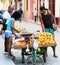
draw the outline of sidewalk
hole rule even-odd
[[[0,53],[0,65],[15,65],[12,60],[2,53]]]
[[[0,65],[15,65],[13,61],[6,55],[4,53],[4,38],[3,40],[2,35],[0,35]]]

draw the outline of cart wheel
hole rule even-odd
[[[34,63],[34,59],[35,60],[33,55],[29,55],[25,61],[25,65],[44,65],[44,63],[43,59],[39,56],[36,57],[36,63]]]

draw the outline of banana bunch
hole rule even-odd
[[[27,32],[27,31],[21,28],[15,27],[15,29],[21,32]]]
[[[21,31],[22,31],[22,29],[17,27],[15,27],[16,30]]]

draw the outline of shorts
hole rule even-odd
[[[9,30],[5,30],[4,34],[7,39],[9,37],[12,36],[12,32]]]
[[[54,30],[50,28],[45,28],[45,32],[48,32],[52,34],[54,38]],[[57,46],[52,46],[52,48],[55,48]]]

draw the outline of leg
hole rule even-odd
[[[51,47],[53,48],[53,55],[56,59],[57,58],[56,53],[55,47]]]
[[[11,51],[12,39],[11,35],[8,39],[8,55],[11,56],[12,56]]]
[[[19,20],[21,23],[21,14]]]
[[[35,17],[35,23],[36,21],[36,15]]]
[[[7,38],[5,36],[5,52],[8,52],[8,47]]]
[[[21,21],[21,16],[20,18],[20,23]]]

